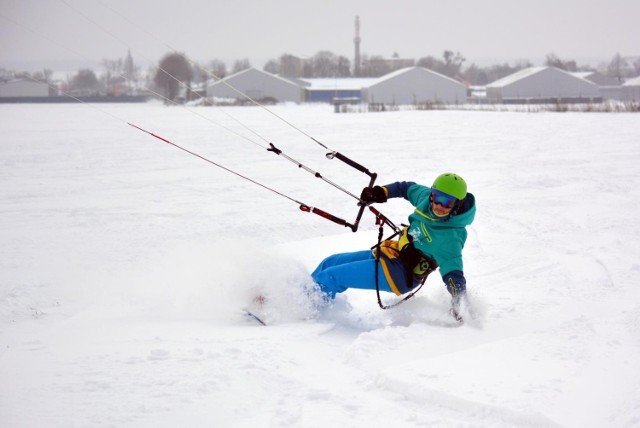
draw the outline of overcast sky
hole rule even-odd
[[[207,62],[214,58],[223,59],[229,66],[235,59],[248,58],[254,66],[261,67],[268,60],[286,53],[309,57],[321,50],[328,50],[353,60],[354,19],[357,14],[361,21],[361,54],[389,56],[397,53],[402,57],[417,59],[429,55],[440,57],[445,49],[461,52],[467,59],[466,65],[475,62],[481,65],[527,59],[540,66],[546,55],[553,52],[562,59],[576,59],[579,65],[608,61],[618,52],[625,56],[640,55],[640,0],[393,0],[225,0],[0,0],[0,68],[14,68],[17,63],[35,62],[40,67],[55,68],[53,60],[95,61],[98,68],[101,58],[117,59],[125,56],[128,48],[138,64],[157,63],[162,56],[173,49],[186,53],[191,60]]]

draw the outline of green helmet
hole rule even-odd
[[[459,200],[461,200],[465,198],[467,194],[467,185],[464,179],[458,175],[453,173],[445,173],[438,176],[433,183],[432,188],[447,194],[453,196]]]

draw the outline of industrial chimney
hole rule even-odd
[[[360,23],[359,16],[355,16],[355,36],[354,41],[355,47],[354,70],[354,76],[359,77],[361,73],[360,43],[361,40],[360,35]]]

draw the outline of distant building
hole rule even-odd
[[[588,80],[600,86],[620,86],[625,82],[617,80],[617,78],[604,75],[597,71],[583,71],[581,72],[571,72],[572,75]]]
[[[363,100],[369,103],[399,104],[445,103],[450,104],[465,103],[467,90],[463,84],[449,77],[421,67],[409,67],[388,74],[375,80],[363,90]]]
[[[573,75],[590,81],[596,84],[599,88],[603,100],[622,100],[622,85],[624,82],[620,81],[616,78],[604,75],[596,71],[588,71],[584,72],[572,72]]]
[[[622,87],[622,97],[623,101],[640,102],[640,76],[639,76],[625,82]]]
[[[504,103],[526,103],[530,102],[537,103],[560,102],[568,103],[577,102],[600,102],[602,98],[598,86],[590,81],[554,67],[531,67],[519,71],[487,85],[486,90],[487,100]]]
[[[297,84],[287,79],[254,68],[250,68],[227,77],[208,86],[206,90],[207,97],[218,98],[236,99],[242,101],[246,99],[242,94],[244,94],[256,101],[263,101],[272,100],[276,102],[292,102],[299,103],[304,101],[304,89]]]
[[[306,89],[306,101],[311,102],[326,102],[330,103],[351,101],[356,102],[362,101],[362,95],[363,89],[379,79],[374,78],[316,78],[312,79],[303,79]]]
[[[45,83],[24,79],[18,79],[4,82],[0,82],[0,97],[8,98],[9,97],[45,97],[49,95],[49,85]]]

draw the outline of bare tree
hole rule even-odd
[[[312,58],[313,68],[313,77],[337,77],[337,59],[336,55],[329,51],[320,51]]]
[[[263,69],[271,73],[281,75],[285,77],[298,78],[349,77],[351,76],[351,67],[349,59],[343,56],[338,56],[329,51],[320,51],[311,58],[305,58],[286,53],[282,55],[277,60],[273,59],[268,61],[265,65]]]
[[[363,55],[360,73],[362,77],[379,77],[384,75],[392,71],[392,70],[388,62],[382,56],[376,55],[371,56]]]
[[[557,57],[554,53],[549,53],[546,57],[545,65],[555,67],[566,71],[573,72],[577,71],[578,68],[575,60],[563,60]]]
[[[450,77],[463,79],[462,66],[466,60],[460,52],[454,52],[450,50],[444,50],[442,57],[444,59],[439,59],[432,56],[423,57],[418,60],[417,65]]]
[[[232,73],[234,74],[247,69],[251,68],[251,66],[250,61],[246,58],[242,59],[240,59],[235,61],[233,65]]]
[[[611,77],[616,78],[621,84],[624,80],[624,78],[630,74],[630,68],[627,61],[619,54],[621,53],[616,53],[610,62],[607,68],[607,74]]]
[[[464,71],[463,76],[464,80],[468,82],[473,85],[485,85],[489,83],[487,72],[482,68],[478,66],[474,63],[473,63]]]
[[[528,68],[532,66],[529,62],[520,62],[512,66],[506,63],[499,65],[495,65],[491,66],[486,70],[489,83],[493,82],[497,80],[512,74],[522,69]]]
[[[340,77],[350,77],[351,75],[351,64],[349,59],[343,56],[338,56],[337,61],[337,76]]]
[[[303,59],[297,56],[285,53],[286,54],[281,55],[277,64],[277,71],[273,74],[279,74],[286,77],[298,78],[304,75],[303,63]],[[276,64],[273,64],[274,67]]]
[[[432,56],[429,56],[418,59],[417,66],[425,68],[434,71],[438,71],[443,69],[445,65],[443,61],[436,58]]]
[[[181,83],[187,85],[187,97],[189,97],[189,89],[193,75],[193,70],[183,54],[179,53],[169,53],[163,57],[159,64],[159,68],[156,72],[154,79],[155,84],[164,91],[166,97],[170,100],[175,100],[178,94]]]
[[[263,70],[269,73],[274,74],[276,75],[280,73],[280,65],[278,61],[273,59],[271,59],[264,65]]]
[[[223,79],[227,74],[227,68],[225,63],[221,60],[217,59],[213,59],[209,64],[209,69],[211,73],[216,80]]]
[[[449,50],[445,50],[443,53],[444,63],[444,67],[441,72],[445,75],[454,78],[460,77],[462,65],[466,60],[459,51],[455,53]]]
[[[99,88],[99,83],[97,78],[93,70],[87,69],[81,69],[71,80],[70,85],[70,89],[73,91],[83,95],[87,95],[92,94],[97,92]]]

